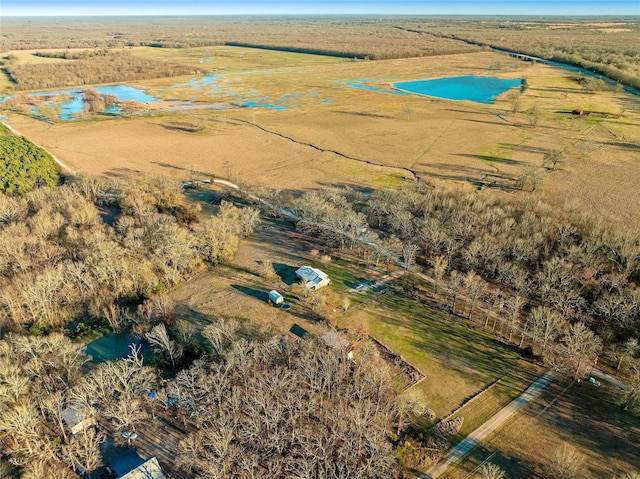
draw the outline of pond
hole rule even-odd
[[[453,77],[393,83],[394,88],[405,92],[439,98],[454,100],[467,100],[487,104],[491,104],[496,97],[510,89],[518,87],[522,84],[522,79],[503,79],[492,77],[460,76],[458,77]]]
[[[140,339],[133,335],[123,334],[109,333],[89,343],[85,349],[86,354],[90,355],[95,363],[124,358],[128,357],[131,353],[130,345],[132,344],[136,347],[140,347],[141,344]],[[142,353],[149,347],[140,349]]]
[[[87,90],[84,89],[69,89],[65,90],[60,90],[30,93],[28,97],[47,97],[43,104],[49,106],[54,105],[59,107],[58,117],[63,120],[70,121],[75,119],[75,115],[83,111],[84,105],[83,96]],[[95,89],[99,94],[115,96],[118,101],[133,101],[141,103],[158,102],[158,99],[137,88],[121,84],[123,85],[96,86]],[[118,114],[121,110],[120,106],[114,105],[106,108],[104,113],[111,114]],[[67,97],[63,103],[55,104],[55,97],[61,95]],[[38,106],[32,106],[32,113],[37,115],[43,113]]]

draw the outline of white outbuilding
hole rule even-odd
[[[282,295],[278,292],[274,290],[273,290],[269,292],[269,299],[272,303],[276,305],[281,304],[285,301]]]
[[[311,290],[316,290],[321,288],[330,284],[330,280],[327,274],[318,269],[308,266],[301,266],[295,273],[302,285]]]

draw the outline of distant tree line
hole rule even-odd
[[[105,54],[84,56],[77,53],[78,59],[52,63],[28,63],[20,64],[13,62],[6,62],[5,68],[13,83],[16,90],[34,90],[55,88],[141,80],[189,75],[199,73],[195,68],[186,65],[136,57],[127,52],[119,51],[112,51]]]
[[[640,31],[640,26],[636,20],[630,20],[608,25],[607,22],[586,24],[587,22],[574,21],[570,22],[514,20],[507,19],[469,22],[446,21],[438,22],[428,21],[404,23],[407,27],[426,34],[438,35],[455,40],[467,41],[479,45],[484,45],[565,63],[596,72],[634,88],[640,88],[640,48],[636,40]],[[565,23],[558,27],[556,23]]]

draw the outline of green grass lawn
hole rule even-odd
[[[400,286],[401,280],[393,284],[389,293],[371,299],[371,306],[347,315],[340,322],[349,327],[355,327],[362,322],[366,322],[371,336],[379,340],[420,370],[427,377],[415,387],[440,419],[447,417],[466,401],[499,378],[505,378],[458,412],[465,417],[463,433],[467,433],[489,418],[499,409],[521,393],[538,376],[534,366],[522,360],[514,349],[494,339],[491,334],[475,329],[466,321],[425,305],[406,294]]]

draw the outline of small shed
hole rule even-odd
[[[327,274],[320,270],[307,265],[305,265],[294,272],[301,282],[307,289],[316,290],[321,288],[330,284],[330,280]]]
[[[273,304],[278,305],[283,303],[284,299],[282,295],[278,292],[274,290],[273,290],[269,292],[269,299]]]
[[[77,434],[88,427],[97,424],[94,418],[88,416],[83,408],[77,408],[70,406],[62,411],[61,415],[64,422],[70,429],[72,434]]]
[[[299,337],[299,338],[304,339],[307,334],[309,332],[297,324],[294,324],[289,330],[291,333]]]

